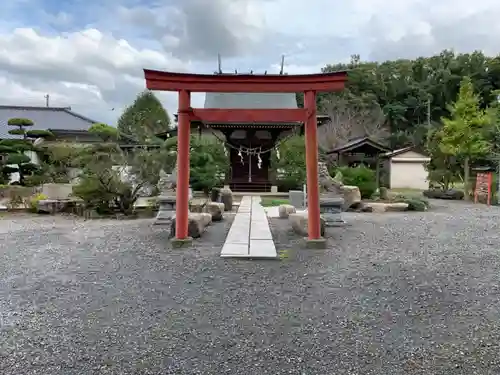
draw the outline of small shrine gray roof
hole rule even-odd
[[[298,108],[297,104],[296,95],[293,93],[206,93],[204,108],[239,109],[293,109]]]
[[[368,137],[359,137],[350,140],[344,144],[340,146],[326,152],[328,154],[333,154],[352,151],[360,147],[364,146],[368,146],[374,149],[379,151],[379,153],[384,153],[392,151],[390,148]]]
[[[89,129],[92,124],[97,122],[72,111],[70,107],[46,107],[24,106],[18,106],[0,105],[0,139],[14,139],[20,136],[9,135],[8,130],[14,128],[7,125],[8,120],[12,118],[26,118],[32,120],[35,124],[29,129],[48,130],[77,131],[85,131]]]

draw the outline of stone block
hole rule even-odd
[[[380,202],[364,202],[363,212],[371,212],[375,213],[392,212],[400,212],[408,210],[408,204],[401,202],[388,203]]]
[[[202,213],[189,213],[188,218],[188,236],[192,238],[198,238],[202,235],[206,228],[207,216]],[[170,235],[171,237],[175,237],[176,233],[176,218],[174,217],[171,222],[171,226]]]
[[[46,200],[42,200],[38,201],[37,208],[37,212],[39,213],[54,214],[65,211],[66,207],[67,207],[68,201],[64,201],[55,199],[44,199]]]
[[[289,221],[294,232],[304,237],[308,235],[308,212],[301,212],[299,213],[293,213],[289,215]],[[325,231],[326,223],[324,218],[320,216],[320,233],[322,237],[325,235]]]
[[[47,199],[58,200],[64,200],[70,198],[72,194],[73,190],[73,184],[66,184],[48,183],[42,185],[41,194],[46,195]]]
[[[211,216],[212,221],[219,221],[223,220],[223,215],[225,206],[224,203],[218,202],[209,202],[205,205],[204,210],[204,212],[209,213]]]
[[[289,200],[291,205],[300,210],[305,209],[305,195],[303,191],[295,190],[290,190],[289,193]]]
[[[290,214],[295,213],[296,213],[296,209],[293,205],[283,204],[281,205],[280,205],[278,209],[279,213],[279,218],[283,218],[284,219],[288,218]]]
[[[173,239],[171,241],[173,249],[174,248],[184,248],[189,247],[193,244],[192,243],[193,238],[189,237],[188,237],[184,239],[171,238]]]
[[[224,202],[224,210],[227,211],[232,211],[233,207],[233,195],[232,191],[228,188],[222,188],[220,192],[220,199],[223,204]]]
[[[213,219],[212,215],[209,213],[202,213],[198,214],[200,215],[202,222],[205,227],[211,224]]]
[[[198,199],[194,198],[196,199],[192,199],[189,204],[189,211],[193,213],[200,213],[204,212],[204,208],[207,202],[203,199]]]
[[[276,194],[274,193],[278,193],[278,187],[276,185],[272,185],[271,188],[271,193]]]

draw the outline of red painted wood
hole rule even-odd
[[[310,240],[320,239],[321,235],[321,229],[319,199],[318,166],[318,152],[317,129],[316,106],[316,93],[313,91],[306,91],[304,97],[304,105],[310,114],[305,124],[306,148],[307,191],[308,205],[308,236]]]
[[[306,110],[301,108],[299,109],[192,109],[190,116],[190,121],[198,121],[210,124],[221,124],[225,123],[236,124],[245,124],[282,123],[297,123],[297,126],[306,121]]]
[[[177,200],[176,207],[176,239],[186,239],[188,236],[188,223],[189,201],[189,185],[190,163],[189,159],[190,145],[190,124],[189,120],[190,94],[186,89],[179,92],[178,137],[177,172],[177,177],[176,196]]]
[[[254,75],[224,74],[218,75],[177,73],[144,69],[147,88],[151,90],[174,91],[187,90],[193,92],[234,92],[257,93],[274,92],[289,93],[302,92],[309,90],[318,92],[337,91],[343,90],[347,79],[347,73],[343,72],[303,75]]]

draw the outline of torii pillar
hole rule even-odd
[[[214,75],[177,73],[149,70],[145,69],[146,87],[151,90],[174,91],[179,92],[177,176],[176,234],[172,244],[176,246],[183,246],[190,243],[192,239],[188,237],[188,226],[190,122],[195,121],[211,124],[260,123],[295,123],[299,126],[305,123],[308,199],[308,237],[306,241],[308,247],[323,247],[327,243],[321,236],[318,173],[318,153],[316,107],[316,92],[343,91],[347,77],[347,72],[339,72],[305,75],[256,75],[220,74]],[[292,93],[303,92],[305,97],[305,108],[275,109],[231,109],[209,108],[202,109],[190,108],[190,92],[271,93]]]

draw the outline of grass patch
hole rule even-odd
[[[271,198],[261,197],[261,205],[264,207],[270,207],[279,206],[283,204],[289,204],[289,200],[287,199],[281,199]]]

